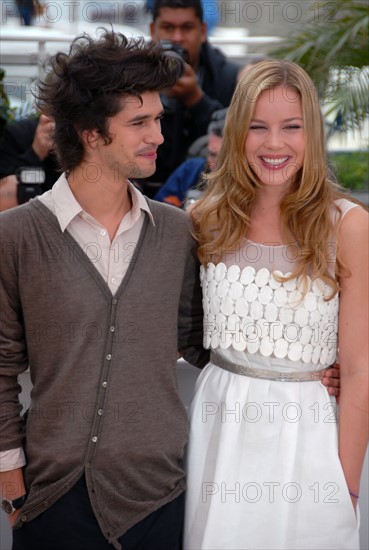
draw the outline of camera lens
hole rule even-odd
[[[160,44],[165,55],[172,57],[179,61],[180,61],[180,73],[178,77],[179,79],[183,75],[184,69],[184,64],[186,60],[187,55],[185,50],[178,44],[174,43],[169,40],[160,40]]]

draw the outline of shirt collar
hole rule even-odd
[[[52,201],[55,208],[55,213],[62,231],[63,233],[73,219],[84,212],[70,188],[65,174],[62,174],[53,187],[51,191]],[[148,204],[141,192],[130,182],[128,182],[128,188],[132,201],[132,207],[129,213],[134,224],[139,218],[142,211],[146,212],[153,226],[155,226],[154,219]]]

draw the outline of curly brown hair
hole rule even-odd
[[[127,96],[134,96],[140,99],[142,93],[158,91],[173,85],[179,76],[182,69],[181,63],[173,57],[164,55],[160,45],[145,42],[144,38],[128,39],[121,33],[102,29],[103,33],[95,40],[85,33],[76,37],[73,41],[68,53],[59,52],[49,60],[50,69],[44,80],[39,80],[35,95],[39,110],[55,120],[55,132],[54,136],[55,150],[62,169],[68,173],[82,162],[84,151],[81,133],[86,130],[96,129],[107,143],[112,142],[107,130],[107,119],[117,114],[122,108],[122,100]]]

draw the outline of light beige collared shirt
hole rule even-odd
[[[83,250],[107,283],[114,296],[127,270],[137,244],[144,220],[145,212],[149,215],[152,224],[155,225],[154,220],[148,205],[142,193],[133,185],[129,181],[128,188],[132,202],[132,208],[122,219],[113,241],[110,241],[107,229],[98,222],[89,214],[85,212],[77,201],[69,186],[67,179],[63,173],[54,185],[52,189],[37,198],[54,213],[57,218],[62,232],[67,230]],[[0,452],[0,471],[8,471],[24,466],[26,462],[22,447],[8,451]]]
[[[53,212],[57,218],[62,232],[67,230],[86,254],[107,283],[112,293],[115,294],[127,270],[140,234],[144,219],[144,211],[148,214],[152,223],[155,224],[147,203],[142,194],[130,183],[128,188],[132,201],[132,208],[122,219],[115,236],[111,243],[107,229],[94,219],[91,215],[84,211],[75,198],[69,186],[64,173],[54,185],[52,189],[41,196],[39,200]]]

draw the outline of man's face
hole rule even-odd
[[[159,10],[159,16],[150,25],[151,38],[155,41],[166,40],[179,44],[187,53],[187,61],[195,70],[198,68],[201,45],[206,41],[206,24],[201,22],[197,16],[194,8],[174,8],[164,7]]]
[[[115,180],[125,180],[131,178],[141,178],[150,176],[155,172],[156,166],[157,148],[163,141],[160,121],[163,109],[158,92],[147,92],[142,94],[142,105],[139,99],[133,96],[123,99],[122,103],[123,107],[121,111],[114,116],[109,118],[107,130],[112,140],[111,144],[105,144],[102,138],[98,137],[93,145],[93,152],[89,160],[99,164],[110,180],[113,174]]]
[[[208,141],[208,148],[207,161],[209,169],[211,172],[215,169],[219,154],[222,144],[223,138],[213,134],[209,134]]]

